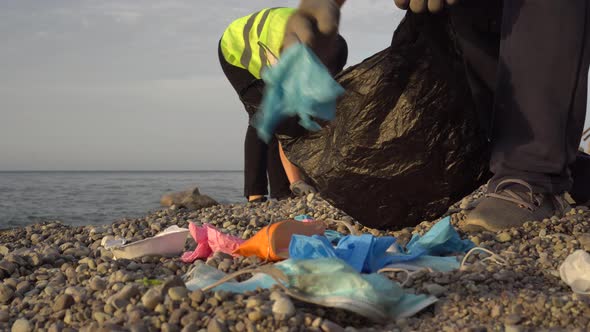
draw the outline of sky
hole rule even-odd
[[[1,0],[0,6],[0,170],[240,170],[243,166],[243,146],[248,117],[220,68],[217,56],[218,41],[225,27],[235,19],[266,7],[295,6],[298,0],[28,0]],[[391,0],[349,0],[342,11],[341,32],[349,46],[349,65],[357,63],[389,45],[393,31],[403,16],[403,12],[395,8]]]
[[[248,116],[220,68],[217,53],[218,41],[227,25],[237,18],[267,7],[295,6],[298,1],[264,0],[140,0],[1,0],[0,6],[0,170],[239,170],[243,168],[243,146]],[[388,0],[363,0],[347,3],[342,14],[342,33],[348,40],[350,51],[349,64],[354,64],[388,46],[393,31],[403,14]]]

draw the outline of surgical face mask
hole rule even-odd
[[[183,278],[187,289],[192,290],[202,289],[215,284],[227,277],[227,275],[221,271],[213,267],[207,265],[200,261],[197,261],[194,265],[194,267],[185,274]],[[242,282],[231,281],[231,280],[221,283],[213,289],[216,291],[220,290],[237,293],[244,293],[248,291],[253,291],[259,288],[265,289],[271,287],[277,283],[270,275],[255,272],[251,278]]]
[[[437,301],[434,296],[407,294],[398,284],[379,274],[360,274],[342,260],[335,258],[321,258],[309,260],[295,260],[289,259],[273,265],[267,265],[257,268],[243,271],[224,277],[220,274],[215,275],[208,273],[203,269],[191,271],[192,275],[201,281],[195,282],[188,279],[187,286],[191,289],[202,288],[203,290],[220,289],[242,292],[263,286],[267,288],[273,286],[267,280],[260,276],[241,283],[228,283],[230,288],[220,288],[224,283],[242,273],[262,273],[270,277],[290,296],[298,300],[319,305],[344,309],[366,317],[375,321],[387,321],[411,316]]]

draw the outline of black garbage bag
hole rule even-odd
[[[368,227],[395,229],[414,225],[424,220],[432,220],[446,211],[450,205],[475,189],[489,177],[487,170],[489,154],[484,135],[479,125],[461,57],[454,43],[448,17],[444,15],[427,17],[408,13],[394,34],[391,46],[342,73],[337,79],[347,91],[338,105],[336,119],[319,132],[306,134],[299,138],[280,137],[288,158],[301,168],[328,201]]]

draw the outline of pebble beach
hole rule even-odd
[[[195,211],[171,208],[154,211],[141,218],[120,220],[104,226],[69,226],[57,221],[0,231],[0,331],[237,331],[552,331],[585,331],[590,329],[590,297],[576,294],[560,279],[558,269],[565,258],[577,249],[590,250],[590,213],[585,206],[576,207],[563,217],[527,222],[521,227],[498,233],[484,232],[460,235],[502,257],[506,264],[482,260],[488,254],[472,254],[463,269],[447,273],[423,271],[412,275],[405,286],[410,292],[430,294],[439,298],[438,302],[410,318],[383,323],[376,323],[350,312],[313,305],[291,299],[276,288],[237,294],[220,291],[187,291],[181,278],[192,266],[175,257],[143,257],[135,260],[113,259],[112,252],[100,246],[102,238],[108,235],[123,237],[130,242],[150,237],[170,226],[187,227],[189,221],[198,224],[209,223],[226,232],[247,239],[270,222],[307,214],[317,219],[333,219],[348,221],[359,231],[379,236],[392,234],[403,246],[414,233],[424,234],[436,221],[424,221],[415,227],[394,231],[383,231],[365,228],[341,211],[331,206],[317,194],[306,197],[270,202],[218,205]],[[262,264],[259,259],[238,257],[217,253],[205,263],[227,273]],[[464,209],[480,194],[476,192],[450,207],[448,214],[456,227],[466,217]],[[347,235],[348,230],[341,225],[330,227]],[[387,275],[394,280],[403,280],[402,273]],[[186,250],[194,249],[194,241],[187,240]],[[154,279],[162,281],[158,285],[147,282]]]

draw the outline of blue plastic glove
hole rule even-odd
[[[277,126],[288,117],[299,116],[299,124],[308,130],[316,131],[322,128],[311,117],[326,120],[334,120],[337,98],[344,93],[344,89],[334,80],[327,69],[313,53],[309,48],[302,44],[297,44],[285,50],[277,64],[262,73],[262,78],[266,84],[264,96],[261,105],[261,109],[252,120],[252,125],[257,129],[258,135],[261,139],[268,143],[272,137]]]

